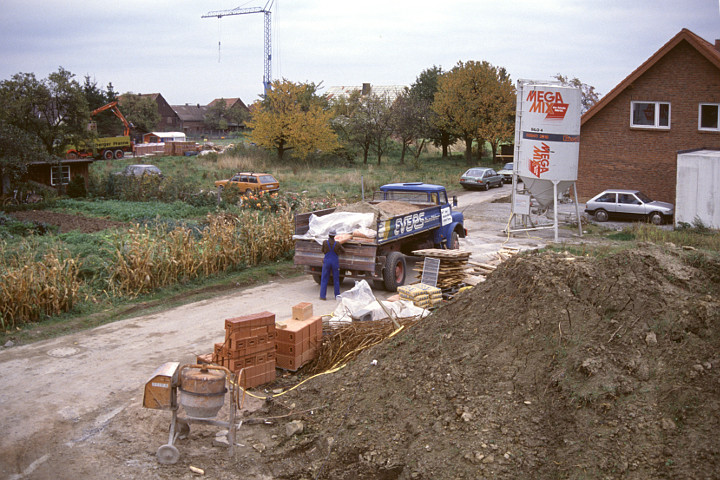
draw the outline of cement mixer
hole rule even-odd
[[[239,388],[238,377],[243,373],[234,374],[224,367],[206,364],[190,364],[180,367],[178,362],[168,362],[159,367],[145,385],[143,400],[143,406],[147,408],[173,411],[172,415],[168,443],[159,447],[156,454],[159,464],[174,464],[180,459],[180,454],[174,443],[179,439],[188,438],[191,423],[220,426],[228,429],[229,454],[232,458],[236,431],[235,419]],[[231,400],[229,418],[227,422],[215,419],[225,403],[225,396],[229,391]],[[178,407],[182,407],[187,417],[178,417]]]

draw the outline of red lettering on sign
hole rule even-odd
[[[550,147],[544,142],[539,146],[533,146],[533,156],[529,163],[529,168],[532,174],[539,178],[541,174],[549,171]]]

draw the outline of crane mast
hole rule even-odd
[[[270,91],[272,78],[271,69],[272,52],[271,47],[271,9],[274,0],[268,0],[264,7],[260,7],[242,8],[238,7],[234,9],[227,10],[211,11],[200,18],[213,18],[211,17],[221,18],[225,16],[240,15],[256,13],[264,13],[264,68],[263,79],[264,93],[266,94]]]

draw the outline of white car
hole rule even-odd
[[[157,166],[146,164],[127,165],[124,170],[116,173],[119,175],[128,176],[135,176],[139,177],[146,174],[151,175],[157,175],[162,176],[162,172]]]
[[[637,190],[617,189],[608,189],[589,200],[586,204],[585,212],[599,222],[604,222],[611,218],[624,219],[646,219],[657,226],[673,219],[674,211],[674,206],[670,203],[651,200],[648,196]]]

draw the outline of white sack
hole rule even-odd
[[[337,212],[322,216],[318,216],[311,214],[309,221],[309,230],[303,235],[294,235],[292,239],[312,239],[320,244],[327,239],[329,231],[335,229],[337,235],[344,234],[351,234],[354,230],[363,228],[368,229],[375,226],[375,213],[369,213],[341,212]]]

